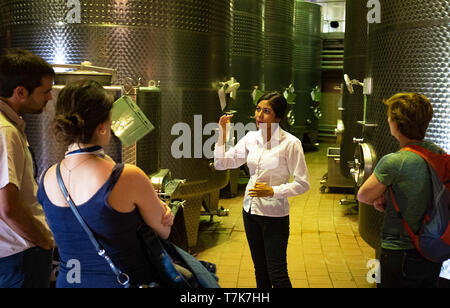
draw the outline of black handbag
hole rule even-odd
[[[156,270],[157,280],[160,284],[160,287],[183,288],[220,288],[216,274],[216,266],[215,264],[199,260],[184,250],[169,241],[161,239],[148,225],[144,224],[138,229],[138,235],[146,249],[150,264],[152,264]]]
[[[179,255],[174,250],[172,245],[169,241],[162,240],[147,224],[143,224],[138,230],[138,236],[145,248],[149,262],[153,267],[160,287],[181,288],[195,288],[199,286],[198,282],[192,272],[187,267],[187,266]]]
[[[137,231],[138,236],[146,250],[149,263],[152,267],[154,282],[144,285],[131,285],[129,276],[116,267],[104,248],[98,242],[92,232],[82,218],[68,192],[61,177],[60,168],[61,161],[56,166],[57,179],[61,190],[75,216],[87,234],[98,254],[104,258],[117,278],[118,283],[127,288],[131,287],[146,288],[162,287],[183,288],[194,288],[198,287],[211,288],[220,288],[217,276],[215,276],[216,268],[214,264],[198,260],[187,252],[167,241],[162,239],[147,225],[144,222]]]

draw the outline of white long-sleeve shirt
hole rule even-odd
[[[262,216],[279,217],[283,217],[289,215],[289,208],[288,197],[298,195],[306,192],[309,188],[308,173],[301,141],[299,139],[278,127],[272,135],[270,149],[263,142],[262,130],[248,132],[235,146],[226,151],[224,145],[216,144],[214,154],[214,165],[217,170],[224,170],[237,168],[247,163],[250,174],[250,178],[245,192],[244,203],[244,210],[248,213]],[[260,182],[272,187],[274,192],[273,197],[250,197],[248,193],[250,189],[254,187],[256,182]],[[293,177],[293,181],[289,183],[290,177]]]

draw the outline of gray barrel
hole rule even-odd
[[[235,0],[233,9],[234,19],[234,27],[233,42],[231,54],[231,74],[240,84],[236,99],[230,108],[237,111],[233,118],[233,122],[246,124],[253,121],[255,107],[252,99],[251,94],[255,86],[262,90],[263,82],[264,35],[263,31],[264,21],[264,4],[265,0]]]
[[[295,0],[266,0],[265,11],[265,46],[264,69],[265,91],[280,91],[287,87],[292,83],[293,69],[293,42],[294,12]]]
[[[349,75],[351,79],[356,79],[362,82],[366,76],[366,60],[367,38],[368,25],[367,22],[367,0],[346,0],[346,28],[344,44],[344,73]],[[353,137],[362,138],[362,126],[356,122],[363,120],[363,89],[358,86],[354,86],[354,94],[350,94],[344,84],[342,100],[342,108],[343,106],[342,118],[344,125],[344,131],[342,135],[340,162],[341,171],[344,176],[350,177],[348,162],[353,160],[356,146],[353,142]]]
[[[446,0],[425,1],[417,0],[381,0],[381,23],[369,25],[369,31],[367,61],[367,76],[373,77],[373,94],[369,96],[367,110],[367,121],[379,125],[375,128],[366,129],[363,134],[365,141],[372,144],[378,159],[387,154],[399,150],[399,144],[390,134],[386,113],[387,107],[383,104],[384,100],[399,92],[418,92],[427,96],[431,101],[434,111],[434,115],[427,132],[426,139],[433,141],[450,152],[450,123],[449,119],[450,109],[450,42],[448,38],[450,31],[450,2]],[[380,220],[375,217],[360,217],[359,229],[362,236],[369,243],[377,241],[370,238],[378,235],[370,230],[380,229],[380,225],[372,226]],[[370,211],[366,211],[364,215],[372,215]],[[366,239],[362,234],[368,235]]]
[[[294,48],[293,71],[293,83],[295,90],[296,98],[294,107],[293,105],[295,120],[292,130],[300,139],[307,131],[315,131],[317,136],[318,126],[318,120],[313,113],[313,109],[317,103],[314,103],[311,96],[311,92],[315,86],[321,86],[321,56],[322,48],[321,29],[322,7],[317,4],[300,1],[296,1],[295,12]]]

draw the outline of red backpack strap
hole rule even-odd
[[[409,145],[401,149],[401,151],[407,150],[416,154],[422,157],[434,170],[437,174],[442,183],[450,190],[450,154],[441,154],[433,152],[421,146],[417,145]]]
[[[389,192],[392,202],[397,213],[402,222],[403,225],[407,232],[409,236],[413,242],[416,249],[420,251],[419,240],[419,239],[418,235],[415,234],[406,221],[401,213],[397,203],[396,203],[392,189],[391,185],[390,187],[389,185]]]

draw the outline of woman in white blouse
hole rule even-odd
[[[214,163],[217,170],[224,170],[237,168],[247,163],[251,176],[247,185],[244,200],[243,216],[245,229],[255,269],[257,288],[286,287],[292,287],[287,270],[286,253],[289,235],[289,207],[288,198],[305,192],[309,189],[308,174],[301,142],[298,138],[281,129],[279,123],[285,116],[287,105],[285,98],[277,92],[272,92],[264,95],[258,101],[255,113],[255,118],[258,130],[249,132],[233,147],[225,150],[226,132],[229,126],[231,116],[223,115],[219,121],[220,133],[218,142],[215,147],[214,156]]]

